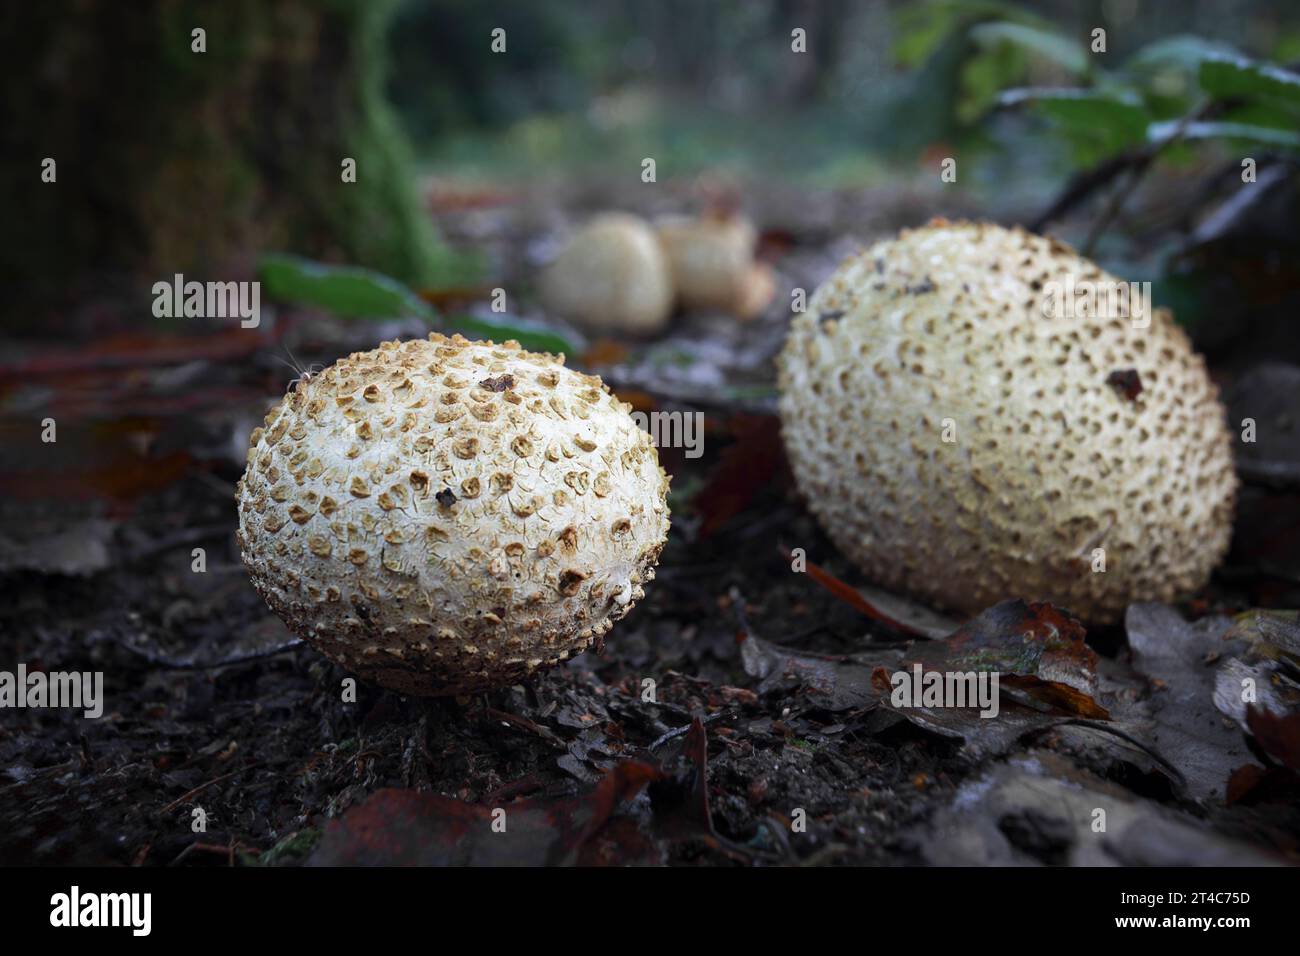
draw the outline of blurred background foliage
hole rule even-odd
[[[1028,5],[980,0],[853,2],[849,0],[686,0],[490,4],[468,0],[229,0],[141,0],[125,18],[114,3],[8,4],[1,14],[7,61],[27,85],[7,89],[0,172],[15,189],[0,229],[0,274],[24,302],[46,303],[138,284],[174,272],[252,275],[262,254],[282,252],[386,274],[421,291],[481,285],[484,264],[476,249],[441,240],[428,184],[621,183],[636,188],[643,157],[654,157],[660,181],[687,182],[705,173],[741,183],[749,206],[774,182],[788,189],[915,192],[937,213],[965,210],[1060,231],[1124,275],[1159,278],[1161,301],[1180,302],[1194,324],[1199,291],[1186,264],[1193,233],[1233,183],[1243,153],[1287,175],[1260,192],[1283,222],[1251,223],[1256,234],[1286,230],[1285,213],[1296,210],[1295,163],[1300,151],[1300,80],[1300,6],[1268,0],[1044,0]],[[1123,222],[1122,207],[1155,179],[1196,195],[1199,204],[1146,204],[1145,220]],[[61,162],[58,189],[41,186],[33,171],[51,154]],[[960,160],[958,181],[941,187],[937,172],[945,156]],[[337,165],[344,155],[358,160],[358,182],[340,185]],[[195,24],[208,30],[208,51],[199,58],[189,49]],[[790,53],[794,28],[806,30],[806,55]],[[505,30],[506,53],[492,52],[492,32]],[[1105,52],[1091,49],[1097,27],[1105,30]],[[30,330],[42,328],[38,308],[28,313]]]
[[[496,9],[470,0],[404,3],[394,17],[389,91],[428,162],[442,167],[524,174],[556,167],[608,167],[615,158],[650,155],[677,172],[729,166],[827,182],[854,182],[886,176],[891,163],[913,165],[919,153],[939,147],[985,157],[1001,169],[1007,157],[1030,152],[1048,173],[1061,173],[1160,133],[1158,121],[1177,119],[1207,96],[1245,93],[1248,100],[1190,132],[1197,139],[1236,132],[1269,146],[1297,147],[1296,116],[1285,95],[1269,97],[1263,83],[1236,89],[1215,74],[1205,87],[1200,67],[1208,58],[1237,57],[1286,63],[1300,58],[1300,15],[1288,4],[1236,0],[1158,4],[1121,0],[1017,4],[959,0],[899,4],[785,0],[703,3],[675,0],[652,4],[618,0],[595,5],[525,4]],[[485,38],[498,26],[515,40],[505,55],[491,53]],[[806,29],[809,55],[790,56],[790,30]],[[1089,53],[1091,30],[1106,29],[1105,53]]]
[[[600,4],[522,4],[499,9],[465,0],[403,3],[393,17],[389,92],[414,140],[422,169],[452,179],[635,182],[642,157],[654,157],[661,180],[723,175],[744,184],[752,208],[768,184],[827,190],[886,189],[928,196],[933,213],[961,208],[1059,233],[1126,278],[1153,280],[1155,297],[1210,344],[1215,316],[1249,321],[1259,307],[1274,308],[1296,293],[1300,75],[1300,6],[1266,0],[1192,0],[1167,4],[1126,0],[1043,0],[1030,4],[977,0],[877,3],[842,0],[753,0],[722,2],[610,0]],[[1263,188],[1236,197],[1243,155],[1254,159]],[[960,162],[958,182],[940,188],[938,167],[945,156]],[[506,31],[507,53],[493,53],[485,39],[498,26]],[[808,54],[790,55],[791,29],[805,29]]]

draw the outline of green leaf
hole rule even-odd
[[[1142,86],[1149,109],[1160,118],[1174,118],[1187,112],[1200,95],[1198,76],[1201,64],[1208,59],[1238,56],[1238,52],[1228,45],[1188,34],[1159,40],[1140,49],[1125,62],[1122,74]]]
[[[1151,118],[1136,95],[1122,92],[1107,93],[1077,88],[1022,88],[1005,91],[999,98],[999,105],[1004,107],[1028,104],[1060,126],[1083,157],[1093,160],[1144,141]]]
[[[970,37],[983,48],[1003,42],[1009,42],[1051,61],[1080,76],[1089,72],[1090,62],[1086,47],[1058,33],[1025,24],[1005,21],[978,24],[970,30]]]
[[[1004,50],[985,51],[969,58],[962,69],[959,95],[956,105],[956,116],[963,123],[975,123],[996,103],[1001,91],[1015,82],[1023,75],[1028,57],[1021,49],[1011,48]]]
[[[1256,100],[1234,108],[1226,109],[1216,119],[1220,121],[1287,130],[1300,129],[1300,110],[1274,100]]]
[[[1125,61],[1125,70],[1139,72],[1171,67],[1195,73],[1205,59],[1240,56],[1231,45],[1193,35],[1176,35],[1159,40],[1142,47]]]
[[[273,254],[262,257],[258,265],[258,275],[267,295],[274,300],[298,305],[318,307],[347,317],[384,318],[416,315],[432,323],[437,317],[437,311],[404,284],[373,270],[357,267],[328,265],[292,255]]]
[[[446,318],[445,323],[446,331],[459,331],[471,337],[487,339],[498,342],[514,339],[525,349],[531,351],[575,355],[582,350],[579,346],[565,337],[538,324],[522,319],[515,319],[510,322],[501,322],[468,315],[457,315]]]
[[[484,338],[499,342],[515,339],[524,349],[574,355],[581,350],[573,342],[539,324],[520,319],[505,322],[464,315],[443,319],[435,308],[407,286],[383,274],[365,268],[328,265],[292,255],[272,254],[263,257],[258,264],[258,275],[268,297],[281,302],[324,309],[342,316],[375,319],[417,316],[433,327],[445,331],[460,331],[475,338]]]
[[[1295,131],[1235,122],[1207,122],[1189,123],[1181,132],[1182,138],[1191,140],[1206,139],[1223,139],[1247,141],[1270,146],[1300,149],[1300,133]],[[1178,120],[1151,124],[1148,133],[1148,139],[1153,142],[1169,138],[1178,131]]]
[[[1199,84],[1204,91],[1218,98],[1243,96],[1247,97],[1260,96],[1300,105],[1300,75],[1273,65],[1238,57],[1215,57],[1204,60],[1200,65]]]

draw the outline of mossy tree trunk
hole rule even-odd
[[[232,0],[141,0],[128,4],[104,2],[9,4],[0,16],[8,47],[10,117],[4,122],[2,170],[9,192],[0,239],[0,277],[30,303],[48,305],[121,277],[152,281],[179,271],[199,279],[248,274],[257,251],[276,249],[367,265],[419,284],[437,281],[438,243],[416,195],[407,143],[383,97],[384,32],[393,4],[387,0]],[[41,182],[44,158],[56,160],[56,183]],[[356,160],[356,183],[342,182],[343,159]],[[194,29],[205,30],[206,53],[193,51]]]

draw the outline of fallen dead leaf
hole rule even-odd
[[[635,796],[646,784],[662,776],[656,767],[639,761],[625,761],[616,765],[591,791],[571,797],[526,799],[497,808],[472,804],[439,795],[399,789],[382,789],[329,825],[310,862],[314,866],[570,865],[581,862],[644,862],[643,847],[628,846],[634,859],[609,859],[608,845],[598,840],[585,858],[583,852],[624,802]],[[495,832],[492,825],[496,808],[505,811],[505,831]]]
[[[952,633],[958,626],[957,622],[907,600],[873,588],[855,587],[844,582],[813,562],[804,559],[805,570],[810,579],[839,599],[864,615],[900,633],[939,639]],[[793,561],[793,553],[782,545],[780,549],[785,560]]]
[[[1124,619],[1135,669],[1152,683],[1149,696],[1135,704],[1124,714],[1119,726],[1149,744],[1183,774],[1186,791],[1195,800],[1223,800],[1230,774],[1241,765],[1253,762],[1243,736],[1233,720],[1220,712],[1215,703],[1216,676],[1223,665],[1223,655],[1234,647],[1223,640],[1232,625],[1228,618],[1208,618],[1189,625],[1174,609],[1156,603],[1142,603],[1131,605]]]

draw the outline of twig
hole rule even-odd
[[[301,638],[294,638],[289,641],[271,648],[242,655],[237,655],[211,662],[192,662],[178,661],[125,643],[121,646],[152,664],[163,669],[184,670],[206,670],[246,663],[278,655],[287,651],[296,649],[305,643]]]
[[[225,845],[196,842],[189,845],[174,859],[170,865],[175,866],[181,862],[192,853],[204,852],[225,855],[227,859],[227,865],[233,867],[235,863],[235,855],[238,850],[254,855],[260,855],[260,850],[244,846],[243,841],[232,841],[229,845]]]
[[[647,751],[652,751],[670,740],[688,733],[691,729],[692,724],[687,724],[681,727],[676,728],[660,736],[647,747]],[[719,711],[701,718],[701,723],[708,724],[720,718],[733,715],[734,711]]]
[[[1086,257],[1090,257],[1097,242],[1116,217],[1126,201],[1144,177],[1152,162],[1154,155],[1149,155],[1131,170],[1125,183],[1112,194],[1102,215],[1095,220],[1079,251]]]
[[[1048,225],[1126,172],[1130,174],[1127,181],[1112,197],[1101,217],[1095,223],[1080,251],[1085,255],[1090,255],[1093,247],[1135,189],[1160,153],[1181,139],[1190,124],[1204,117],[1212,104],[1208,101],[1183,116],[1170,134],[1137,150],[1131,150],[1114,157],[1075,177],[1054,203],[1031,223],[1031,231],[1040,232]]]
[[[1039,234],[1049,225],[1069,212],[1096,191],[1102,188],[1124,172],[1140,159],[1142,151],[1129,150],[1102,162],[1091,169],[1076,174],[1050,206],[1031,222],[1030,230]]]
[[[1134,161],[1127,182],[1112,195],[1111,199],[1101,217],[1095,221],[1080,251],[1085,256],[1090,256],[1096,243],[1118,214],[1125,203],[1149,170],[1159,154],[1182,138],[1191,123],[1203,117],[1210,106],[1209,100],[1182,116],[1169,135],[1145,147]]]
[[[535,735],[560,749],[564,749],[567,745],[557,735],[547,728],[525,717],[484,706],[484,715],[489,718]]]
[[[191,798],[210,787],[225,781],[261,765],[257,761],[242,768],[235,770],[195,787],[161,809],[158,814],[166,814]]]
[[[534,772],[523,777],[503,785],[485,796],[481,802],[488,806],[496,806],[544,789],[544,783]]]

